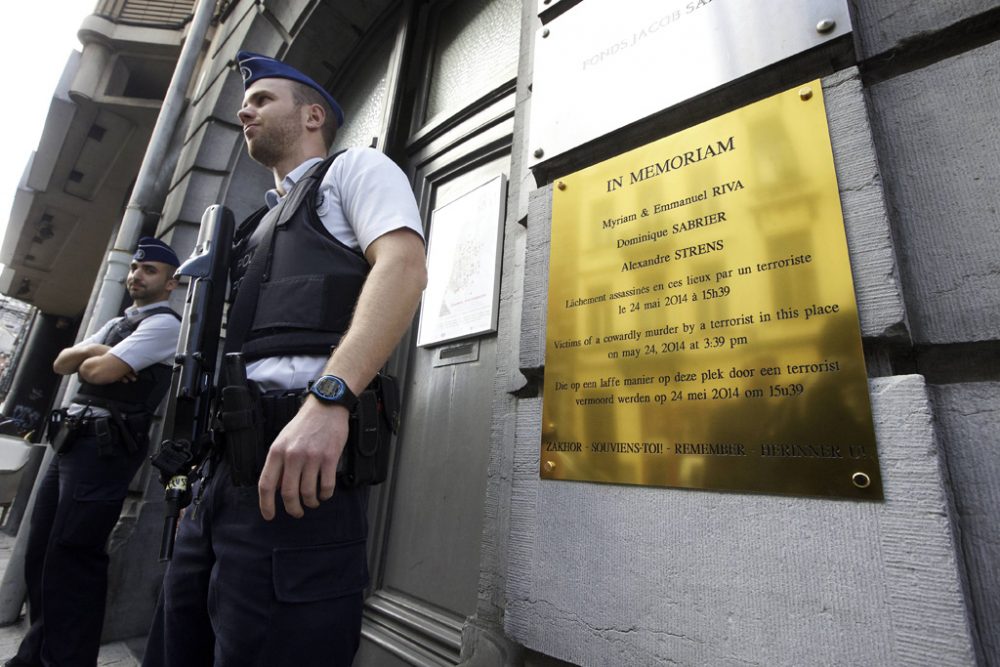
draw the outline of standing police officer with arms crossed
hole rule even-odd
[[[6,667],[96,665],[104,616],[109,558],[104,547],[122,509],[128,485],[148,453],[148,431],[153,413],[167,392],[180,328],[178,315],[168,306],[168,297],[178,282],[172,277],[179,261],[171,248],[155,238],[141,238],[125,284],[134,303],[123,316],[109,321],[98,332],[72,347],[61,350],[52,367],[60,375],[79,374],[80,387],[66,411],[52,441],[57,452],[36,493],[25,559],[30,626],[15,656],[5,663]]]
[[[143,664],[147,667],[349,666],[359,644],[364,589],[368,582],[365,545],[368,488],[337,484],[337,469],[347,437],[349,411],[409,327],[426,280],[424,244],[418,210],[406,177],[387,157],[372,149],[352,149],[327,157],[343,115],[335,100],[319,85],[295,69],[265,56],[242,52],[237,57],[246,90],[239,116],[250,157],[272,171],[276,188],[265,193],[266,206],[239,226],[232,270],[235,294],[227,328],[227,351],[241,351],[248,362],[247,375],[265,391],[312,389],[287,425],[265,423],[263,430],[275,432],[256,486],[234,485],[232,463],[223,457],[194,491],[196,498],[179,523],[174,554],[167,571]]]

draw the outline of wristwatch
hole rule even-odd
[[[313,381],[308,391],[324,403],[341,405],[350,410],[354,407],[358,400],[357,396],[353,393],[342,378],[331,374],[326,374]]]

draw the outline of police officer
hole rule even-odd
[[[148,433],[151,417],[169,387],[171,367],[179,333],[179,317],[168,305],[168,297],[178,283],[173,277],[179,259],[169,246],[155,238],[143,237],[133,257],[126,285],[134,304],[121,317],[113,319],[92,336],[59,353],[52,368],[61,375],[79,374],[80,388],[66,409],[53,413],[59,418],[49,433],[57,453],[38,487],[31,521],[25,561],[30,625],[15,657],[7,661],[7,667],[61,666],[78,665],[92,667],[97,661],[106,597],[108,556],[104,547],[121,511],[129,483],[148,453]]]
[[[338,484],[337,471],[347,436],[349,411],[409,327],[426,280],[422,227],[410,186],[402,172],[382,154],[372,149],[352,149],[327,157],[343,115],[335,100],[311,78],[272,58],[241,51],[236,58],[246,87],[239,115],[249,156],[272,171],[276,188],[265,193],[266,206],[242,223],[237,233],[226,350],[245,354],[248,377],[266,391],[300,390],[306,397],[287,423],[273,415],[262,431],[275,434],[255,486],[235,486],[232,465],[225,457],[194,492],[197,499],[183,516],[144,659],[144,666],[349,666],[359,645],[363,595],[368,579],[365,544],[367,488]]]

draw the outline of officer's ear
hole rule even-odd
[[[172,275],[165,283],[164,287],[168,294],[178,287],[179,283],[179,279]]]
[[[317,103],[303,105],[306,111],[306,128],[312,130],[320,130],[324,125],[326,118],[326,112],[322,105]]]

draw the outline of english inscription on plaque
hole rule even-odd
[[[881,500],[882,489],[850,266],[820,81],[813,81],[565,177],[554,188],[540,475],[545,478]]]

